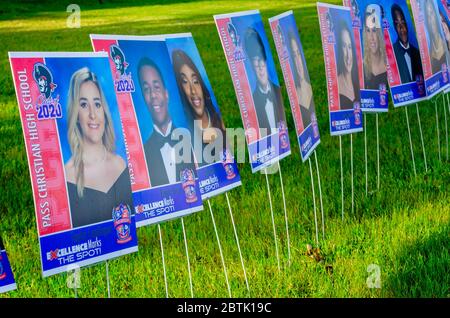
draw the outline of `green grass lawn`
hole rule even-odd
[[[375,115],[367,115],[367,132],[369,140],[369,195],[365,195],[364,152],[363,132],[354,136],[355,213],[351,213],[350,186],[350,136],[343,136],[345,181],[345,221],[341,219],[339,139],[330,137],[323,58],[315,1],[310,0],[294,1],[196,1],[172,2],[160,1],[153,5],[143,1],[106,1],[103,5],[85,0],[77,2],[81,5],[81,29],[66,28],[66,0],[58,4],[42,1],[36,5],[30,1],[2,5],[0,12],[0,191],[0,229],[16,278],[18,289],[0,297],[73,297],[75,292],[66,286],[67,275],[63,274],[44,279],[41,275],[38,243],[31,187],[18,110],[7,55],[7,51],[92,51],[89,33],[144,35],[184,32],[191,32],[195,39],[223,114],[227,127],[243,127],[232,84],[212,15],[243,10],[260,9],[272,49],[276,56],[267,18],[292,9],[299,27],[315,96],[321,139],[317,152],[320,168],[325,214],[325,239],[319,239],[325,259],[319,263],[306,256],[306,244],[314,245],[315,229],[309,165],[301,161],[292,118],[279,64],[275,61],[282,87],[290,132],[292,154],[281,162],[288,212],[291,243],[291,265],[288,264],[287,243],[279,174],[270,176],[282,270],[278,273],[270,211],[264,175],[251,173],[249,164],[239,164],[243,186],[229,192],[240,240],[252,297],[450,297],[450,167],[447,154],[442,97],[438,98],[440,136],[442,157],[439,161],[435,111],[433,101],[419,104],[429,168],[425,172],[415,107],[408,107],[418,175],[413,173],[404,108],[394,109],[391,104],[389,113],[379,115],[381,182],[380,190],[376,192]],[[162,263],[157,226],[139,228],[139,252],[109,262],[112,297],[165,297]],[[228,297],[221,261],[209,212],[205,203],[205,210],[185,218],[193,279],[194,296],[199,297]],[[190,297],[189,283],[181,223],[178,219],[162,224],[169,292],[170,297]],[[225,197],[221,195],[211,200],[227,266],[233,297],[248,297]],[[78,297],[106,297],[105,263],[82,269]],[[370,264],[379,265],[381,288],[368,288],[366,281],[371,274],[367,270]]]

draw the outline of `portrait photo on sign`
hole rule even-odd
[[[319,132],[311,82],[307,67],[303,49],[294,16],[292,10],[269,19],[270,24],[282,70],[290,103],[295,125],[303,162],[305,161],[320,142]]]
[[[116,74],[116,83],[126,83],[124,90],[116,88],[116,92],[122,117],[126,118],[125,135],[129,151],[130,160],[134,174],[140,181],[133,186],[133,197],[137,213],[136,218],[138,227],[163,221],[200,211],[203,207],[198,181],[197,165],[193,151],[188,123],[177,85],[165,39],[160,36],[138,36],[90,35],[94,50],[109,52],[111,70]],[[120,51],[118,68],[113,47],[116,52]],[[122,60],[126,61],[124,75],[120,65]]]
[[[350,8],[322,3],[317,3],[318,15],[321,33],[324,58],[327,87],[330,122],[330,131],[331,135],[339,135],[362,131],[363,124],[363,120],[361,108],[361,100],[359,74],[356,45],[352,24]]]
[[[137,251],[136,228],[130,178],[120,115],[114,90],[107,55],[102,53],[13,53],[10,58],[19,104],[19,109],[23,125],[35,205],[43,275],[47,276],[70,270],[74,265],[85,266]],[[19,96],[30,96],[24,99]]]
[[[337,62],[337,76],[339,96],[339,101],[340,109],[353,109],[356,104],[360,103],[360,85],[359,80],[356,47],[352,29],[348,22],[348,19],[342,18],[338,16],[334,16],[333,23],[334,27],[336,60]]]
[[[387,58],[385,49],[384,36],[382,26],[382,18],[384,15],[382,8],[372,0],[344,0],[344,5],[349,8],[351,13],[353,30],[355,38],[359,78],[360,82],[361,108],[363,112],[388,112],[388,99]]]
[[[387,70],[389,85],[394,106],[402,106],[417,102],[426,99],[426,95],[425,82],[421,58],[416,33],[410,12],[405,0],[379,0],[379,4],[384,14],[382,21],[387,59],[388,66]]]
[[[116,104],[115,96],[110,84],[100,80],[95,71],[99,72],[94,66],[86,65],[73,61],[70,67],[64,67],[56,61],[47,64],[58,69],[64,69],[63,78],[71,79],[68,83],[63,81],[59,83],[61,89],[67,88],[67,95],[61,95],[61,101],[63,116],[58,122],[59,131],[64,133],[60,135],[63,152],[64,166],[70,203],[71,217],[73,228],[113,219],[111,212],[115,206],[123,204],[133,207],[130,178],[126,160],[126,155],[121,128],[120,116]],[[113,105],[112,112],[109,105]]]
[[[259,11],[254,10],[250,11],[239,12],[214,16],[234,86],[237,99],[239,103],[242,119],[246,133],[246,137],[253,173],[267,167],[290,154],[290,147],[284,110],[280,87],[269,44]]]
[[[412,0],[411,5],[412,11],[415,19],[415,23],[421,56],[423,64],[423,70],[425,81],[425,86],[427,93],[427,98],[431,98],[441,91],[447,88],[449,84],[448,71],[448,64],[449,54],[445,39],[440,16],[437,4],[437,0]]]
[[[222,193],[241,184],[238,169],[233,157],[227,138],[226,131],[218,105],[199,53],[191,34],[176,34],[167,37],[166,42],[169,52],[178,89],[185,114],[198,167],[197,171],[199,178],[200,189],[203,199]]]

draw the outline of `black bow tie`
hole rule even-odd
[[[401,44],[400,47],[402,51],[403,54],[408,53],[408,55],[412,56],[411,55],[411,48],[410,44],[409,46],[406,50]]]
[[[168,146],[174,147],[175,145],[178,141],[176,140],[172,140],[171,135],[172,131],[166,136],[162,136],[159,132],[155,131],[153,132],[154,134],[155,142],[156,146],[160,149],[167,143],[170,145]]]
[[[269,91],[265,93],[261,92],[261,93],[265,100],[268,100],[272,102],[273,104],[274,100],[274,97],[272,91],[273,90],[267,90]]]

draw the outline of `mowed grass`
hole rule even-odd
[[[343,136],[345,190],[345,215],[342,221],[339,152],[339,138],[330,136],[323,58],[315,1],[292,1],[188,1],[180,3],[160,1],[154,4],[143,2],[110,2],[100,5],[95,2],[81,1],[81,29],[66,28],[66,1],[56,4],[50,2],[5,4],[0,11],[0,157],[1,176],[0,181],[0,229],[16,278],[18,289],[0,297],[74,297],[74,291],[66,286],[67,274],[62,274],[44,279],[41,275],[35,217],[25,149],[7,55],[7,51],[92,51],[89,33],[144,35],[184,32],[192,32],[206,68],[227,127],[242,127],[238,106],[212,15],[250,9],[260,9],[275,59],[276,55],[267,19],[282,12],[293,9],[298,24],[313,87],[322,141],[317,150],[321,178],[325,219],[325,239],[320,231],[322,222],[319,217],[320,247],[325,258],[321,264],[306,256],[306,244],[315,245],[315,228],[309,162],[302,163],[294,132],[294,127],[279,63],[275,61],[281,83],[290,132],[292,154],[281,162],[289,223],[292,263],[288,263],[287,240],[279,174],[269,176],[273,200],[281,263],[281,272],[277,267],[272,225],[264,174],[252,174],[248,164],[239,164],[243,185],[229,193],[250,287],[248,294],[224,194],[211,200],[230,280],[232,297],[392,297],[450,297],[450,197],[449,192],[450,174],[442,97],[437,98],[441,154],[439,161],[436,119],[434,101],[419,104],[429,171],[425,172],[415,107],[408,107],[418,176],[413,173],[404,108],[394,109],[391,104],[389,113],[379,115],[381,185],[377,192],[376,185],[375,115],[367,115],[369,194],[365,195],[364,136],[362,132],[353,137],[355,209],[351,211],[350,160],[350,136]],[[157,226],[138,229],[139,252],[109,262],[111,290],[112,297],[165,297],[162,262]],[[229,297],[208,205],[205,201],[205,210],[185,218],[195,297]],[[162,224],[164,248],[170,297],[191,297],[181,223],[178,219]],[[105,263],[82,269],[78,297],[107,297]],[[367,281],[374,273],[367,270],[372,263],[379,266],[381,288],[368,288]],[[314,170],[314,185],[318,196],[317,177]]]

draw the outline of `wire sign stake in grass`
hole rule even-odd
[[[194,298],[193,286],[192,275],[191,271],[190,260],[189,256],[187,239],[185,227],[184,223],[184,219],[182,216],[181,221],[182,226],[184,241],[185,249],[187,261],[187,265],[189,278],[190,287],[191,297]]]
[[[162,259],[163,271],[164,280],[166,297],[167,298],[169,297],[168,288],[168,284],[166,271],[166,267],[164,253],[163,243],[161,226],[162,225],[158,224],[158,229],[160,245]]]
[[[448,162],[449,158],[449,145],[448,130],[447,113],[446,106],[448,106],[448,94],[444,94],[443,96],[444,100],[443,99],[444,120],[445,124],[446,140],[446,159]]]
[[[325,239],[325,218],[323,206],[322,192],[320,176],[319,167],[318,165],[317,154],[315,150],[314,153],[316,167],[318,182],[319,196],[321,209],[322,223],[322,238]]]
[[[232,297],[231,290],[228,277],[227,270],[223,254],[219,236],[217,229],[215,220],[211,205],[210,200],[208,200],[208,204],[212,221],[214,228],[215,233],[217,241],[221,259],[223,267],[225,277],[228,293],[230,298]]]
[[[319,245],[318,224],[316,204],[315,190],[314,187],[314,179],[312,169],[311,160],[309,157],[308,160],[310,171],[311,185],[313,200],[314,217],[315,227],[315,236],[316,246],[318,246]]]
[[[239,105],[244,128],[252,172],[264,171],[268,191],[272,220],[278,269],[280,271],[280,261],[273,209],[267,170],[280,160],[291,154],[286,118],[282,101],[280,85],[275,71],[275,65],[259,10],[252,10],[218,15],[213,16],[225,55]],[[287,222],[287,212],[285,208],[285,219]],[[282,184],[282,193],[284,189]]]
[[[342,149],[342,135],[355,133],[363,131],[363,121],[361,107],[361,99],[360,84],[357,65],[356,42],[354,32],[352,32],[352,19],[350,8],[322,3],[317,3],[318,16],[319,20],[325,66],[330,124],[330,132],[332,136],[339,136],[341,174],[342,219],[344,216],[344,197],[343,193],[344,189],[343,174]],[[344,47],[351,47],[352,51],[352,58],[344,68]],[[353,187],[353,168],[352,171],[352,211],[354,210]],[[351,166],[353,167],[352,135],[351,138]]]
[[[368,152],[367,148],[368,144],[367,135],[367,113],[375,113],[377,122],[376,129],[376,133],[378,137],[378,113],[388,111],[388,100],[387,87],[388,83],[387,72],[385,63],[386,59],[386,52],[384,42],[382,23],[382,10],[379,4],[374,4],[372,0],[358,0],[359,9],[351,4],[355,1],[347,0],[343,0],[344,5],[350,9],[352,20],[353,30],[357,53],[356,55],[358,72],[360,79],[361,111],[363,111],[365,124],[364,135],[365,167],[365,188],[366,196],[368,192]],[[379,189],[379,142],[377,138],[377,189]]]
[[[283,73],[283,77],[285,82],[296,130],[296,134],[299,145],[300,152],[303,162],[309,159],[312,154],[320,143],[320,138],[311,84],[302,46],[295,19],[292,11],[288,11],[269,19],[271,29],[277,52]],[[321,202],[323,237],[324,235],[324,222],[319,170],[316,156],[316,165],[319,184],[320,198]],[[288,237],[288,243],[289,263],[290,261],[290,243],[289,239],[286,206],[285,202],[283,184],[282,189],[285,211],[286,229]],[[281,170],[280,168],[280,181],[281,179]]]
[[[405,111],[406,119],[407,123],[407,127],[409,139],[411,153],[413,168],[415,177],[416,176],[417,176],[416,168],[415,163],[413,145],[411,135],[409,120],[408,112],[407,107],[404,107]]]
[[[418,120],[419,129],[421,140],[422,147],[424,159],[425,169],[427,173],[428,170],[427,161],[425,148],[423,134],[421,125],[421,121],[419,111],[418,103],[416,103],[416,109]]]
[[[289,267],[291,264],[291,258],[290,241],[289,230],[288,217],[286,205],[286,201],[285,197],[284,188],[281,170],[281,166],[279,162],[278,163],[278,169],[280,177],[280,182],[282,193],[283,203],[285,219],[286,233],[287,238],[288,254],[288,261]]]
[[[273,208],[272,203],[270,187],[268,177],[267,169],[265,169],[264,172],[265,175],[269,202],[271,214],[273,229],[274,239],[275,247],[277,262],[278,271],[280,271],[280,261],[278,247],[278,241],[276,232],[276,228],[275,224]]]
[[[234,234],[240,258],[241,264],[243,271],[245,281],[248,292],[250,296],[250,290],[248,281],[245,267],[241,249],[239,239],[237,232],[235,223],[231,206],[229,198],[228,193],[225,193],[228,206],[231,220],[232,222]]]

